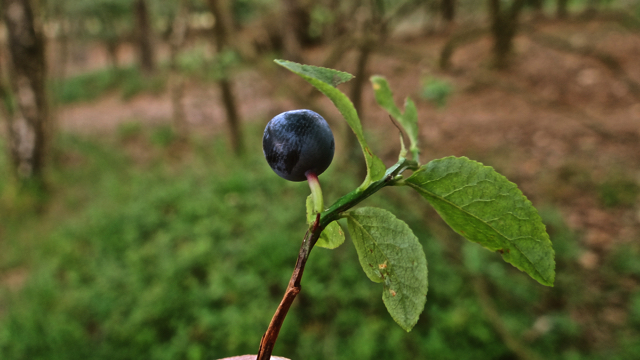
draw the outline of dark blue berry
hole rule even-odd
[[[332,132],[324,118],[311,110],[292,110],[280,114],[274,117],[266,126],[263,137],[263,151],[267,161],[276,174],[289,181],[305,181],[307,172],[312,172],[319,175],[325,171],[332,162],[335,146],[334,138]]]

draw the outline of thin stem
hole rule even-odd
[[[388,169],[385,175],[382,179],[371,184],[364,190],[355,190],[342,197],[328,209],[317,216],[314,224],[307,232],[302,243],[294,270],[284,295],[273,317],[267,330],[261,340],[257,360],[270,360],[273,349],[286,316],[295,298],[301,290],[301,281],[306,263],[310,253],[325,227],[333,221],[338,219],[344,211],[348,210],[384,187],[394,185],[399,181],[398,176],[406,170],[416,170],[418,166],[417,162],[401,158],[395,165]],[[313,195],[314,187],[311,182],[317,183],[318,190],[320,190],[316,175],[307,174]],[[316,180],[310,180],[313,176]],[[322,196],[320,191],[320,199]]]
[[[320,214],[324,209],[324,205],[322,191],[320,185],[319,180],[317,176],[314,172],[310,171],[306,173],[306,174],[314,204],[314,209],[315,213]]]
[[[309,254],[319,237],[323,229],[319,225],[317,220],[312,229],[307,232],[303,241],[293,273],[286,290],[284,296],[275,313],[271,321],[267,330],[261,340],[259,351],[257,356],[257,360],[270,360],[273,349],[283,323],[288,312],[296,296],[301,290],[301,281],[304,270]]]
[[[417,162],[403,158],[402,157],[398,162],[387,170],[384,177],[382,179],[372,183],[364,190],[357,189],[342,197],[321,214],[320,225],[324,227],[336,219],[340,218],[340,214],[356,205],[384,187],[396,185],[401,180],[395,178],[406,170],[417,170],[419,166]]]

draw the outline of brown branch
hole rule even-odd
[[[301,290],[301,281],[306,263],[309,255],[313,247],[317,241],[324,227],[320,226],[319,216],[311,230],[307,232],[303,241],[293,273],[283,298],[278,307],[271,321],[267,330],[261,340],[259,351],[257,356],[257,360],[269,360],[270,358],[278,336],[286,316],[293,302],[298,294]]]
[[[448,70],[451,66],[451,59],[455,50],[459,47],[476,41],[485,36],[488,31],[486,28],[471,28],[452,35],[442,48],[439,59],[439,67],[443,70]]]
[[[233,84],[227,73],[224,73],[222,77],[218,80],[218,85],[220,89],[223,104],[226,112],[228,125],[231,137],[231,145],[236,155],[241,155],[244,151],[244,145],[242,136],[241,121],[235,96],[233,90]],[[228,23],[229,15],[228,3],[223,0],[208,0],[210,10],[216,20],[214,27],[214,35],[217,53],[218,56],[226,50],[232,48],[230,44],[234,43],[235,34],[233,32],[233,26]]]

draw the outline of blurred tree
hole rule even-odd
[[[282,29],[283,58],[292,61],[299,62],[303,62],[301,51],[301,41],[299,33],[306,31],[305,20],[304,16],[306,12],[302,8],[296,0],[282,0],[282,5],[283,7],[281,25]]]
[[[3,0],[2,9],[6,26],[9,46],[9,53],[12,65],[11,70],[11,83],[17,107],[7,112],[8,129],[11,160],[15,174],[19,181],[32,184],[40,189],[44,187],[43,172],[45,162],[49,119],[46,88],[46,68],[44,48],[44,37],[41,29],[36,22],[30,0]]]
[[[154,52],[152,40],[152,29],[150,23],[150,19],[148,7],[145,0],[135,0],[133,5],[136,22],[135,24],[136,30],[136,37],[140,59],[140,66],[142,71],[146,74],[151,74],[155,69]]]
[[[568,4],[568,0],[557,0],[556,7],[556,16],[559,18],[566,18],[568,14],[568,8],[567,10]]]
[[[494,0],[489,0],[489,10],[492,23],[491,29],[494,39],[493,54],[494,52],[494,66],[499,69],[503,69],[507,67],[509,58],[513,45],[513,39],[517,31],[520,14],[526,0],[514,0],[510,1]]]
[[[33,10],[29,0],[4,0],[1,5],[7,30],[9,50],[12,65],[11,72],[11,82],[17,106],[8,118],[9,137],[11,160],[16,176],[21,182],[32,184],[38,188],[43,188],[43,170],[45,162],[49,120],[47,95],[46,90],[46,69],[43,32],[36,22]]]
[[[178,0],[178,6],[171,27],[171,32],[169,40],[170,50],[170,73],[169,84],[171,96],[172,108],[172,121],[176,135],[180,141],[186,141],[188,132],[186,118],[183,102],[184,94],[184,78],[178,69],[177,58],[185,43],[188,27],[188,17],[189,13],[188,0]]]
[[[544,2],[546,1],[542,0],[527,0],[527,5],[532,8],[534,12],[534,17],[539,18],[543,16]]]
[[[601,0],[587,0],[586,2],[586,6],[584,11],[583,16],[588,17],[592,17],[596,15],[602,2]]]
[[[367,66],[370,56],[374,50],[385,42],[393,27],[407,16],[413,13],[422,5],[424,5],[424,1],[407,0],[401,1],[376,0],[368,2],[358,2],[362,5],[357,9],[355,19],[350,20],[356,24],[355,37],[356,48],[358,52],[356,64],[355,77],[353,82],[350,96],[358,113],[362,116],[361,96],[363,84],[368,80],[367,71]]]
[[[447,21],[448,23],[452,23],[455,19],[456,1],[457,0],[441,0],[441,11],[443,19]]]
[[[357,40],[353,33],[357,33],[357,26],[355,21],[356,17],[355,15],[360,7],[362,1],[358,0],[354,0],[347,4],[339,4],[343,6],[331,3],[329,8],[332,13],[333,19],[327,29],[323,30],[322,35],[331,45],[332,49],[327,57],[322,61],[322,66],[331,68],[335,67],[342,58],[346,54],[354,47],[357,42]],[[316,91],[312,93],[318,94]]]
[[[355,12],[355,16],[352,20],[355,26],[353,38],[351,43],[357,52],[356,68],[354,72],[355,78],[351,82],[351,86],[349,96],[358,115],[362,118],[364,117],[364,112],[362,104],[362,90],[368,79],[367,69],[370,58],[376,47],[382,43],[386,27],[383,17],[384,7],[383,3],[376,1],[366,2],[358,1],[359,6]],[[346,158],[349,163],[364,171],[365,167],[364,159],[359,154],[361,150],[358,140],[353,132],[347,130],[346,139],[348,156]],[[364,176],[364,172],[359,175]]]
[[[232,87],[232,83],[229,78],[229,74],[223,73],[218,80],[223,102],[226,112],[231,138],[231,144],[237,156],[242,153],[244,149],[240,119]],[[215,19],[214,31],[214,35],[217,51],[218,59],[220,59],[222,54],[226,51],[231,51],[232,35],[233,28],[229,22],[231,18],[227,2],[224,0],[209,0],[208,3],[211,11]]]
[[[527,6],[534,9],[535,10],[542,10],[544,6],[544,0],[527,0],[526,3]]]
[[[42,7],[44,10],[46,20],[58,26],[58,30],[55,35],[58,49],[55,56],[49,58],[50,67],[53,78],[61,79],[66,76],[66,67],[69,58],[70,40],[70,25],[66,18],[68,9],[67,1],[60,0],[56,1],[48,0]]]
[[[450,69],[451,65],[451,59],[455,50],[459,47],[468,43],[476,41],[486,35],[487,30],[483,28],[470,28],[472,29],[465,30],[451,36],[444,45],[440,53],[439,61],[439,65],[440,69],[445,70]]]
[[[384,5],[379,2],[371,2],[369,6],[364,6],[361,8],[360,23],[358,27],[357,50],[358,52],[356,64],[355,77],[352,83],[350,98],[357,112],[363,117],[362,100],[362,89],[368,78],[367,73],[367,67],[370,56],[376,46],[383,41],[386,31],[386,25],[383,20]],[[356,142],[353,149],[357,149],[359,145]]]
[[[353,37],[353,41],[345,43],[355,48],[357,52],[355,77],[351,83],[350,98],[357,112],[361,118],[365,117],[362,102],[362,91],[369,78],[367,67],[372,54],[385,42],[394,24],[396,24],[407,15],[413,13],[423,2],[410,0],[402,1],[395,1],[375,0],[373,1],[355,1],[359,6],[354,9],[354,15],[349,20],[353,22],[354,30],[348,35]],[[347,131],[347,149],[352,156],[347,156],[350,161],[363,168],[364,160],[359,156],[360,146],[354,134]]]
[[[310,21],[308,31],[309,36],[315,41],[321,41],[325,43],[330,43],[336,39],[343,29],[345,27],[338,23],[338,19],[341,13],[341,3],[335,0],[316,1],[310,12]]]
[[[121,43],[132,31],[132,25],[134,21],[131,17],[132,9],[132,0],[67,0],[67,12],[65,21],[72,22],[72,35],[81,38],[95,39],[104,43],[108,53],[110,63],[112,67],[118,67],[118,59],[117,52]]]

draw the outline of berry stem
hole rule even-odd
[[[324,209],[323,197],[321,187],[317,176],[314,171],[309,171],[304,175],[306,175],[309,185],[314,204],[314,210],[315,214],[320,214]]]

